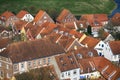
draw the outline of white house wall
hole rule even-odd
[[[80,76],[80,68],[76,68],[78,69],[75,69],[67,71],[61,72],[60,77],[61,75],[60,80],[70,79],[71,80],[79,80],[80,78],[79,74]],[[74,71],[76,71],[76,74],[74,74]],[[69,74],[70,72],[70,76]],[[63,77],[63,75],[64,75],[64,76]]]
[[[20,20],[23,20],[28,22],[32,22],[34,19],[34,17],[30,14],[25,14],[25,16]]]

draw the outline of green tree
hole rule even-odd
[[[102,27],[98,32],[99,38],[103,39],[104,37],[103,38],[104,34],[104,29]]]
[[[92,34],[91,26],[89,24],[87,28],[87,32],[89,35],[93,35]]]

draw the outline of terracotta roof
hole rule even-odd
[[[58,16],[56,20],[60,23],[64,23],[63,19],[64,20],[69,14],[72,14],[68,17],[70,18],[75,21],[76,21],[76,19],[72,13],[68,10],[67,9],[63,9],[59,16]],[[73,18],[70,17],[71,15],[72,17]],[[71,22],[70,20],[69,22]]]
[[[59,31],[68,32],[71,30],[67,28],[65,28],[63,24],[57,24],[57,28]]]
[[[86,21],[82,20],[84,21],[80,20],[76,22],[78,28],[87,28],[87,26],[88,26]],[[82,23],[83,26],[81,26]]]
[[[65,50],[69,50],[68,49],[72,44],[75,40],[75,39],[67,36],[63,36],[59,39],[58,43],[63,47],[64,47]]]
[[[63,35],[53,32],[50,34],[46,36],[52,41],[57,42],[58,42],[58,41],[61,37]]]
[[[119,54],[120,56],[120,41],[110,41],[109,43],[110,49],[111,47],[112,52],[114,55],[118,55]]]
[[[84,47],[77,47],[77,48],[74,52],[74,54],[77,60],[82,59],[90,58],[93,57],[97,57],[98,55],[97,51],[96,50]],[[93,54],[90,54],[91,53]],[[80,56],[81,56],[81,57],[80,58]]]
[[[28,14],[30,13],[24,10],[22,10],[16,15],[18,18],[22,18],[26,15],[24,14]]]
[[[14,25],[17,30],[21,30],[28,22],[21,20],[20,20],[16,22],[15,23]]]
[[[104,31],[102,35],[101,36],[102,41],[103,40],[107,38],[109,34],[109,33]]]
[[[81,33],[74,30],[70,30],[69,33],[75,36],[75,37],[80,39],[84,34],[85,33]]]
[[[39,21],[42,17],[44,15],[45,11],[41,10],[36,14],[36,15],[34,19],[34,23],[35,22]]]
[[[0,39],[0,49],[7,47],[12,41],[11,39],[7,38],[3,39]]]
[[[4,30],[9,31],[11,31],[7,28],[2,26],[0,26],[0,33],[4,31]]]
[[[92,27],[97,26],[99,27],[103,25],[102,22],[107,21],[108,21],[108,19],[107,14],[85,14],[81,16],[80,20],[83,20],[84,22],[84,20],[88,22],[90,26],[91,24]]]
[[[58,17],[57,16],[57,21],[60,22],[70,13],[69,10],[65,9],[64,8]]]
[[[88,36],[86,37],[85,38],[82,42],[81,40],[81,44],[85,45],[89,48],[93,48],[94,50],[94,47],[101,41],[99,40],[89,36]]]
[[[15,43],[12,44],[7,47],[7,49],[6,49],[2,52],[0,54],[2,56],[9,57],[12,61],[13,63],[17,63],[19,62],[31,60],[35,59],[40,58],[51,56],[64,53],[64,49],[59,46],[59,45],[52,42],[48,39],[46,38],[42,39],[40,39],[32,41],[21,42]]]
[[[113,65],[110,61],[103,57],[94,57],[93,60],[95,64],[96,68],[102,75],[102,76],[108,80],[109,76],[112,75],[110,80],[117,80],[120,76],[120,68],[117,67]]]
[[[120,13],[116,13],[111,19],[110,21],[111,21],[114,26],[120,26]]]
[[[71,29],[75,29],[75,27],[74,22],[67,22],[69,23],[65,23],[62,25],[66,28]]]
[[[2,13],[0,17],[1,19],[6,21],[6,20],[12,16],[15,16],[12,12],[8,11],[4,11],[6,12]]]
[[[79,68],[79,67],[76,61],[75,60],[74,55],[73,57],[72,53],[67,53],[67,54],[56,56],[55,58],[57,62],[58,66],[59,67],[61,72],[62,72],[75,69]]]
[[[96,68],[94,67],[96,67],[92,59],[93,58],[85,58],[87,59],[82,59],[78,60],[78,62],[80,65],[81,70],[82,70],[84,71],[80,73],[82,74],[89,73],[96,71]]]
[[[34,26],[30,28],[29,29],[31,34],[33,38],[36,38],[37,35],[41,33],[39,32],[44,28],[40,26]]]
[[[46,22],[44,23],[40,26],[44,28],[44,29],[40,34],[43,36],[50,34],[52,31],[53,33],[53,30],[58,26],[55,24],[50,22]]]

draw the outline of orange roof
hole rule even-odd
[[[67,36],[63,36],[59,39],[58,43],[63,47],[64,47],[65,50],[69,50],[68,49],[75,40],[75,39]]]
[[[16,22],[15,22],[14,26],[15,26],[17,30],[21,30],[27,23],[26,21],[20,20]]]
[[[84,71],[80,73],[82,74],[87,73],[90,73],[96,71],[94,62],[93,62],[92,58],[85,58],[87,59],[82,59],[78,60],[78,62],[80,65],[81,70],[82,70]]]
[[[1,14],[0,18],[4,20],[7,20],[9,17],[14,16],[15,16],[12,12],[8,11],[6,11],[2,14]],[[3,19],[3,17],[4,17],[4,18]]]
[[[119,54],[120,56],[120,41],[110,41],[109,44],[112,51],[114,55],[115,55]]]
[[[51,33],[57,26],[56,24],[50,22],[46,22],[42,24],[41,27],[45,29],[40,33],[43,35],[43,36]]]
[[[87,47],[89,48],[93,48],[94,50],[94,47],[101,41],[99,40],[89,36],[85,37],[85,38],[82,42],[81,40],[81,44],[89,46]]]
[[[68,15],[69,12],[70,14],[69,10],[65,9],[64,8],[58,17],[57,16],[57,21],[60,22]]]
[[[69,29],[75,29],[75,27],[74,22],[67,22],[69,23],[64,23],[64,27],[68,28]]]
[[[7,47],[11,42],[12,44],[12,40],[8,38],[4,38],[6,39],[0,39],[0,49]]]
[[[107,14],[85,14],[81,16],[80,20],[83,20],[84,22],[84,20],[88,22],[90,26],[91,25],[92,27],[97,26],[99,27],[102,26],[102,22],[107,21],[108,21],[108,19]]]
[[[96,50],[90,48],[82,47],[77,47],[77,51],[76,49],[74,52],[76,59],[80,60],[79,59],[84,59],[98,56],[98,54]],[[92,56],[88,53],[91,52],[93,55]],[[81,58],[77,55],[81,55],[83,57]]]
[[[45,12],[46,11],[40,10],[36,15],[34,19],[34,22],[36,22],[40,20]]]
[[[70,30],[69,33],[73,35],[77,38],[81,38],[84,34],[85,33],[81,33],[74,30]]]
[[[11,44],[8,46],[7,47],[5,50],[0,53],[1,56],[7,57],[11,59],[13,63],[18,63],[23,61],[27,61],[40,58],[47,57],[55,55],[61,54],[65,52],[63,48],[59,45],[53,42],[52,42],[47,38],[42,38],[44,39],[40,39],[29,41],[19,42]]]
[[[72,53],[67,53],[67,54],[56,56],[55,58],[57,62],[58,66],[59,67],[61,72],[68,71],[66,70],[71,70],[79,68],[79,67],[76,61],[75,60],[75,59]]]
[[[52,34],[47,35],[48,38],[51,38],[49,39],[55,42],[59,40],[62,35],[54,32],[50,33]]]
[[[112,24],[115,26],[119,26],[120,24],[120,13],[116,13],[111,19]]]
[[[30,13],[24,10],[22,10],[16,15],[18,18],[22,18],[26,15],[24,14],[28,14]]]
[[[103,57],[93,57],[93,60],[98,71],[102,74],[102,76],[108,80],[109,77],[110,75],[113,75],[111,76],[111,80],[117,80],[120,77],[120,68],[115,66],[115,65],[114,65],[108,60],[106,58]],[[114,72],[115,72],[115,73]],[[114,74],[113,73],[114,73]]]

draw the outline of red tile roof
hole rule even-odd
[[[75,39],[67,36],[63,36],[59,39],[58,43],[66,50],[68,50],[68,49],[72,44],[75,40]]]
[[[120,55],[120,41],[111,41],[110,40],[109,45],[114,55]]]
[[[30,13],[24,10],[22,10],[16,15],[18,18],[22,18],[26,15],[24,14],[28,14]]]
[[[84,22],[84,20],[88,22],[90,26],[91,25],[92,27],[97,26],[99,27],[102,26],[102,22],[107,21],[108,21],[108,19],[107,14],[85,14],[81,16],[80,20],[83,20]],[[97,25],[96,26],[96,24],[97,24]]]
[[[15,16],[12,12],[8,11],[4,11],[6,12],[2,13],[0,17],[1,19],[6,21],[6,20],[12,16]]]
[[[40,26],[44,28],[44,29],[40,34],[43,36],[50,34],[52,32],[53,32],[54,29],[57,28],[57,25],[53,23],[50,22],[46,22],[44,23]]]
[[[82,74],[89,73],[96,71],[95,65],[92,59],[93,58],[85,58],[87,59],[82,59],[78,60],[78,62],[80,65],[81,70],[82,70],[84,71],[80,73]]]
[[[67,54],[56,56],[55,58],[57,62],[58,66],[59,67],[61,72],[62,72],[75,69],[79,68],[79,67],[76,61],[75,60],[74,55],[73,57],[72,53],[67,53]]]
[[[64,53],[64,49],[59,46],[59,45],[55,43],[50,41],[49,39],[45,38],[41,39],[40,39],[32,41],[21,42],[10,44],[4,51],[0,53],[1,56],[9,57],[12,61],[13,63],[17,63],[19,62],[31,60],[41,58],[55,55]]]
[[[75,37],[80,39],[84,34],[85,33],[81,33],[74,30],[70,30],[69,32],[70,34],[75,36]]]
[[[4,38],[6,39],[0,39],[0,49],[7,47],[11,42],[12,44],[12,40],[8,38]]]
[[[93,57],[97,57],[98,55],[98,54],[96,50],[84,47],[77,47],[77,48],[74,52],[74,54],[77,60],[82,59],[90,58]],[[92,57],[90,54],[88,53],[92,53]],[[79,55],[81,55],[82,58],[81,59]]]
[[[86,37],[85,38],[82,42],[81,40],[81,44],[88,46],[88,48],[93,48],[94,50],[94,47],[101,41],[99,40],[89,36],[88,36]]]
[[[51,34],[47,35],[48,39],[49,37],[51,41],[58,42],[59,40],[62,36],[63,35],[53,32]]]
[[[28,22],[22,20],[18,20],[20,21],[15,22],[14,26],[15,26],[17,30],[21,30]]]
[[[57,17],[56,21],[60,23],[64,23],[64,21],[62,20],[66,19],[66,18],[70,13],[69,19],[70,17],[72,21],[68,21],[70,22],[74,21],[72,20],[77,21],[73,14],[68,10],[67,9],[63,9],[59,16]],[[71,16],[72,16],[72,17],[71,18]]]
[[[117,67],[110,62],[110,61],[103,57],[94,57],[93,60],[95,64],[96,68],[102,75],[102,76],[108,80],[109,76],[112,75],[114,76],[111,76],[111,80],[117,80],[120,76],[120,68]],[[114,70],[115,72],[113,75]]]
[[[115,26],[119,26],[120,24],[120,13],[116,13],[111,19],[112,20],[110,20],[113,25]]]
[[[9,29],[3,26],[0,26],[0,33],[4,31],[4,30],[9,31],[11,31]]]
[[[64,8],[58,17],[57,16],[57,21],[60,22],[70,13],[69,10],[65,9]]]
[[[34,19],[34,23],[35,22],[39,21],[42,17],[44,15],[45,11],[41,10],[36,14],[36,15]]]

